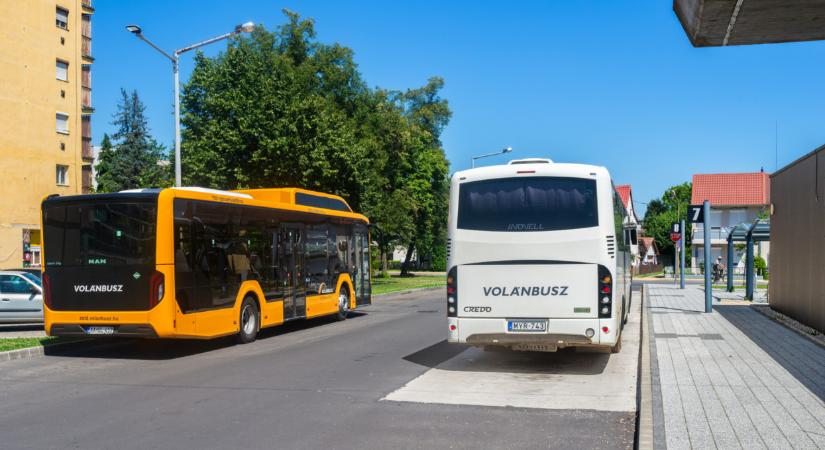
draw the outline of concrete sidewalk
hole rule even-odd
[[[755,311],[746,304],[720,304],[715,300],[713,313],[704,314],[704,293],[701,286],[688,285],[683,291],[674,286],[648,285],[646,308],[649,326],[653,400],[654,448],[825,448],[825,349]]]

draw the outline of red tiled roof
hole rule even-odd
[[[620,185],[615,187],[615,188],[621,199],[625,207],[628,208],[628,204],[630,199],[631,191],[631,185]]]
[[[720,174],[694,174],[692,180],[692,195],[691,204],[700,204],[705,200],[709,200],[712,206],[735,206],[766,205],[770,204],[770,179],[768,173],[757,172],[755,173]]]

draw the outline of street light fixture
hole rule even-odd
[[[482,158],[489,157],[512,152],[512,147],[508,146],[497,152],[486,154],[481,155],[472,157],[471,162],[471,168],[474,168],[475,161]]]
[[[140,26],[132,24],[125,26],[126,30],[130,32],[156,50],[172,62],[173,68],[175,88],[174,92],[175,118],[175,186],[181,187],[181,158],[180,115],[179,58],[181,54],[195,49],[230,37],[245,32],[250,32],[254,30],[255,26],[254,22],[247,22],[236,26],[232,32],[226,33],[198,43],[175,50],[171,55],[150,41],[142,34],[142,30]]]

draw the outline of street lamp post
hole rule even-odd
[[[494,156],[507,153],[512,152],[512,147],[508,146],[497,152],[490,153],[472,157],[471,162],[471,168],[474,168],[475,161],[482,158]]]
[[[140,39],[156,50],[172,62],[174,77],[174,97],[175,131],[175,186],[181,187],[181,148],[180,125],[180,97],[179,74],[179,58],[181,54],[244,32],[251,32],[255,27],[254,22],[248,22],[236,26],[232,32],[226,33],[182,48],[174,51],[171,55],[147,39],[142,33],[141,27],[136,25],[127,25],[126,29]]]

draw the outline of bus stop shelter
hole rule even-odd
[[[746,274],[745,278],[746,294],[745,298],[753,301],[755,285],[754,242],[764,242],[770,240],[770,219],[757,219],[752,223],[744,223],[737,225],[730,230],[727,239],[727,292],[733,292],[733,274],[734,244],[739,243],[744,243],[746,247],[746,260],[745,264]]]

